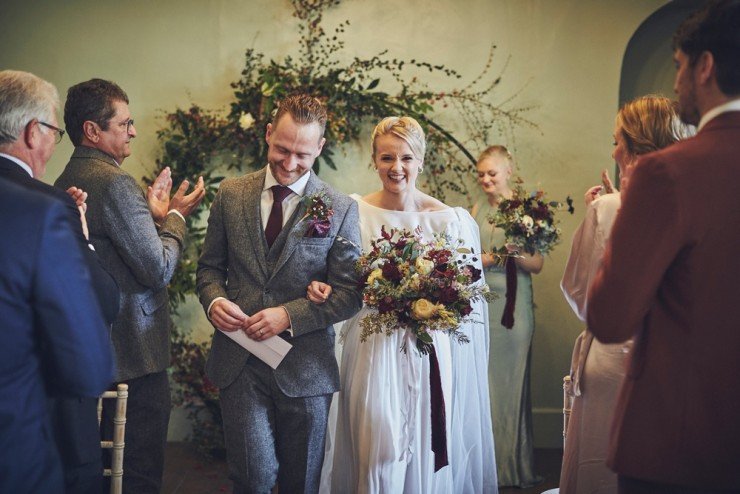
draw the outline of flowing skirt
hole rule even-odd
[[[344,341],[340,369],[342,391],[336,396],[332,406],[336,413],[336,428],[329,436],[326,462],[322,483],[322,492],[345,493],[454,493],[450,465],[434,472],[434,454],[431,449],[431,415],[429,378],[430,370],[429,357],[417,353],[415,345],[415,337],[406,332],[395,332],[389,337],[384,334],[376,334],[361,343],[359,322],[368,309],[364,308],[356,316],[345,323],[342,332]],[[448,436],[448,452],[450,447],[449,432],[451,428],[451,363],[450,342],[447,335],[434,334],[433,338],[440,369],[442,386],[446,404],[446,429]],[[405,344],[407,353],[400,351]]]

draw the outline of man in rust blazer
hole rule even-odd
[[[699,126],[697,136],[643,157],[633,170],[603,263],[589,293],[588,325],[598,339],[609,344],[635,337],[634,350],[615,411],[608,465],[619,474],[619,492],[723,492],[740,490],[740,270],[740,48],[740,2],[733,0],[713,4],[686,20],[673,38],[677,71],[675,85],[682,121]]]

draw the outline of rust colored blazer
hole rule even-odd
[[[632,175],[599,272],[588,294],[588,326],[599,340],[609,343],[635,338],[634,350],[615,411],[608,464],[620,475],[651,481],[697,488],[740,489],[740,112],[734,111],[715,116],[695,137],[641,158]]]

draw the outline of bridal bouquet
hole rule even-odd
[[[476,259],[474,252],[462,246],[462,240],[453,241],[449,236],[436,233],[431,241],[424,241],[419,228],[414,231],[393,229],[388,232],[382,227],[381,237],[371,242],[371,251],[361,256],[356,263],[363,282],[363,297],[365,305],[374,309],[360,321],[361,330],[360,339],[364,342],[371,334],[384,333],[389,336],[395,331],[411,330],[416,337],[416,348],[423,354],[427,354],[432,344],[431,331],[443,331],[462,344],[469,342],[467,336],[458,330],[461,323],[468,320],[473,310],[471,302],[481,299],[490,300],[494,297],[485,283],[481,281],[481,271],[472,264]]]
[[[563,208],[563,204],[555,201],[548,201],[544,191],[540,189],[530,193],[525,192],[520,180],[513,188],[513,198],[502,200],[497,210],[487,219],[490,223],[504,230],[507,243],[511,243],[520,246],[531,255],[537,252],[547,254],[561,241],[561,231],[557,226],[555,219],[555,212]],[[498,254],[502,258],[506,258],[508,254],[506,247],[493,248],[494,255]],[[566,201],[569,213],[573,213],[572,199],[568,197]]]

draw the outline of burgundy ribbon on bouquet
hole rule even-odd
[[[516,301],[517,283],[517,269],[514,257],[508,256],[506,259],[505,267],[506,275],[506,301],[505,306],[501,320],[501,324],[508,329],[512,329],[514,324],[514,313]]]
[[[441,380],[439,364],[433,344],[429,352],[430,370],[430,393],[431,415],[431,444],[434,455],[435,472],[448,465],[445,404]]]

